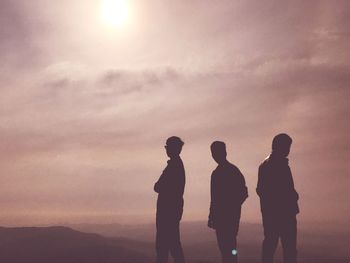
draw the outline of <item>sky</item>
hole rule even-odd
[[[94,222],[101,223],[141,223],[154,221],[156,198],[153,185],[166,165],[167,158],[164,151],[165,140],[172,135],[180,136],[185,143],[182,154],[186,172],[184,220],[206,220],[208,215],[210,174],[216,165],[211,158],[209,145],[215,140],[226,141],[229,160],[240,168],[245,177],[250,195],[243,208],[242,222],[261,222],[259,201],[255,192],[258,166],[270,152],[272,136],[282,132],[288,133],[293,139],[290,161],[296,188],[300,196],[300,222],[342,225],[350,223],[349,192],[350,126],[349,122],[350,76],[350,2],[345,0],[332,1],[188,0],[125,0],[128,10],[128,18],[119,25],[108,24],[101,14],[102,0],[66,0],[56,1],[34,0],[0,0],[0,212],[0,225],[23,225]]]

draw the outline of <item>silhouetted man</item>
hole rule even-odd
[[[183,198],[185,183],[185,170],[180,155],[184,143],[182,141],[179,137],[174,136],[167,139],[165,147],[167,155],[170,159],[159,179],[154,185],[154,189],[158,194],[157,206],[156,225],[157,230],[156,237],[156,241],[157,263],[164,263],[168,261],[168,254],[171,253],[176,263],[185,263],[184,256],[180,240],[179,224],[183,213],[183,206],[184,202]]]
[[[257,189],[257,193],[260,198],[262,216],[263,220],[264,236],[262,251],[262,263],[272,263],[274,255],[279,239],[281,239],[283,250],[284,263],[297,263],[296,239],[297,235],[297,225],[296,216],[299,212],[298,202],[299,196],[295,189],[291,171],[289,166],[287,157],[290,151],[292,140],[287,134],[280,134],[274,137],[272,144],[272,152],[266,160],[260,165],[259,170]]]
[[[211,151],[213,159],[218,163],[218,165],[211,175],[211,200],[208,224],[209,227],[215,229],[219,248],[222,255],[222,263],[229,263],[238,262],[237,237],[241,213],[241,206],[248,196],[247,187],[246,187],[244,177],[238,168],[229,162],[226,158],[227,156],[225,142],[216,141],[211,144]]]

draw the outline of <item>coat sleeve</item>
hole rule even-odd
[[[264,194],[265,190],[264,192],[264,184],[265,186],[264,179],[264,169],[262,165],[259,166],[258,175],[258,181],[256,191],[259,197],[262,198],[263,198]]]
[[[163,172],[159,179],[155,184],[154,186],[154,190],[158,193],[162,193],[166,194],[166,195],[174,198],[182,196],[184,192],[185,180],[185,172],[183,167],[182,164],[171,162],[172,163],[168,163],[168,165]]]
[[[299,200],[299,195],[295,189],[294,182],[292,174],[290,167],[288,167],[288,172],[289,176],[288,174],[289,181],[291,192],[292,195],[296,202],[297,201]]]
[[[271,179],[268,175],[268,167],[263,163],[259,168],[258,177],[258,181],[256,191],[261,200],[263,200],[267,202],[274,203],[278,202],[279,201],[275,198],[278,198],[278,191],[277,193],[279,187],[276,182],[271,181]]]
[[[208,217],[209,221],[213,222],[214,221],[215,207],[216,207],[215,198],[216,193],[215,190],[216,190],[215,181],[213,174],[211,176],[210,190],[211,198],[210,204],[209,215]]]
[[[248,198],[248,189],[246,185],[245,179],[242,173],[239,170],[240,178],[240,182],[241,188],[239,200],[240,200],[240,204],[243,204],[246,199]]]
[[[172,173],[172,184],[168,190],[173,191],[174,196],[177,197],[182,197],[184,193],[185,181],[185,172],[184,168],[182,164],[177,164]]]
[[[164,170],[157,182],[155,183],[154,187],[154,191],[158,193],[159,193],[164,190],[166,183],[166,174],[168,169],[168,165]]]

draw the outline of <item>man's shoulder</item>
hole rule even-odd
[[[183,174],[183,175],[185,174],[185,170],[184,165],[181,158],[174,158],[170,160],[169,167],[170,171],[174,172],[172,173]]]
[[[231,163],[228,163],[225,167],[225,168],[227,175],[233,176],[237,178],[237,177],[241,177],[243,176],[239,168],[235,165]]]
[[[241,173],[239,168],[235,165],[231,163],[228,163],[228,168],[227,166],[228,170],[229,170],[235,174],[239,174]]]
[[[263,169],[267,167],[268,165],[269,167],[270,160],[270,156],[267,156],[262,162],[259,167],[261,169]]]
[[[218,166],[216,167],[215,168],[212,172],[211,177],[216,177],[218,173],[219,175],[220,171],[220,167]]]
[[[219,165],[213,170],[212,175],[214,177],[218,176],[219,174],[222,175],[240,175],[241,173],[238,167],[233,164],[228,162],[229,163],[227,163],[223,165]]]

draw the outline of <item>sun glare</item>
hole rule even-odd
[[[129,6],[126,0],[103,0],[101,6],[101,17],[104,22],[108,25],[117,27],[121,26],[125,24],[129,18]]]

